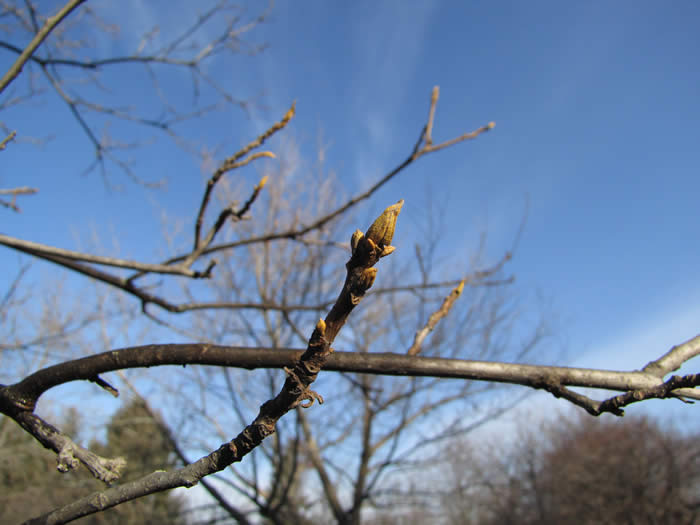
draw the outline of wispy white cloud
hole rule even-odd
[[[643,310],[641,316],[627,311],[621,318],[630,319],[618,332],[599,345],[592,347],[575,360],[574,365],[577,366],[627,370],[638,369],[667,352],[672,346],[684,342],[700,333],[700,288],[685,295],[686,300],[682,303],[673,301],[669,296],[668,303],[652,309]],[[688,297],[696,300],[687,301]]]
[[[410,7],[392,3],[377,3],[372,11],[351,28],[354,54],[352,64],[354,68],[351,105],[353,114],[360,116],[360,124],[364,128],[366,140],[356,157],[355,173],[369,177],[374,176],[387,162],[386,152],[391,151],[396,136],[400,136],[391,124],[397,122],[399,113],[406,108],[406,95],[413,90],[421,56],[425,52],[428,29],[439,6],[437,2],[410,3]]]

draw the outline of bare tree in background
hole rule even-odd
[[[446,491],[443,503],[454,524],[547,524],[570,523],[594,524],[633,523],[696,523],[698,519],[698,484],[700,480],[700,451],[696,434],[685,435],[675,426],[637,417],[616,421],[605,419],[591,421],[588,417],[568,415],[538,426],[530,421],[523,425],[517,439],[510,443],[503,437],[496,437],[488,444],[464,439],[451,449],[445,459],[447,476],[442,479]]]
[[[341,195],[328,177],[298,179],[284,170],[269,169],[254,187],[234,186],[229,173],[277,155],[261,147],[295,116],[294,104],[274,125],[214,168],[193,213],[188,248],[157,264],[95,255],[0,234],[0,244],[83,275],[137,302],[145,317],[194,342],[126,347],[73,360],[62,359],[29,375],[19,370],[13,384],[0,386],[0,410],[57,455],[59,470],[68,471],[82,464],[98,479],[112,486],[38,517],[31,523],[63,523],[164,490],[201,484],[216,501],[227,520],[248,524],[262,517],[274,523],[324,519],[359,524],[364,509],[395,506],[411,493],[400,485],[402,469],[424,467],[444,439],[467,431],[520,399],[516,394],[483,413],[475,409],[497,382],[544,389],[597,415],[607,411],[620,416],[627,404],[649,398],[700,398],[697,375],[665,377],[700,351],[700,337],[679,345],[639,371],[623,372],[513,363],[527,359],[543,334],[540,325],[532,326],[525,340],[511,341],[513,312],[507,289],[509,253],[489,263],[479,260],[450,279],[438,279],[431,257],[438,236],[413,237],[415,256],[404,249],[381,263],[379,276],[375,265],[395,251],[392,243],[403,200],[385,208],[368,227],[353,214],[366,201],[423,156],[474,139],[493,128],[493,122],[443,142],[432,141],[439,90],[432,91],[426,123],[404,161],[349,197]],[[174,130],[181,121],[236,102],[198,67],[208,58],[240,48],[240,34],[261,18],[244,23],[234,16],[216,39],[197,44],[198,30],[211,22],[221,22],[233,7],[219,2],[166,45],[150,50],[151,32],[125,56],[83,58],[71,50],[91,30],[80,22],[96,15],[85,0],[72,0],[49,16],[31,2],[2,4],[3,15],[31,34],[28,46],[0,45],[18,57],[0,83],[6,107],[38,93],[36,75],[66,103],[93,148],[96,163],[103,171],[108,160],[138,179],[118,153],[128,141],[98,139],[85,117],[87,111],[164,131],[184,144]],[[35,413],[37,399],[47,390],[74,381],[90,381],[114,395],[125,388],[138,394],[140,385],[124,371],[166,365],[210,365],[206,367],[171,368],[159,374],[161,395],[142,400],[184,466],[118,484],[124,462],[88,451]],[[144,67],[152,78],[155,93],[162,98],[165,118],[155,120],[87,98],[61,82],[65,70],[96,74],[124,64]],[[171,108],[155,68],[184,68],[192,73],[195,90],[206,83],[211,89],[193,114]],[[600,402],[571,389],[572,385],[617,390],[623,393]],[[2,193],[7,213],[18,209],[16,198],[32,192],[20,184]],[[7,94],[20,82],[28,82],[28,95]],[[4,148],[15,137],[14,123],[9,123]],[[108,372],[117,372],[119,382],[102,377]],[[171,420],[161,420],[154,408]]]

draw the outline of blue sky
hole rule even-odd
[[[320,139],[327,147],[325,166],[335,172],[349,192],[358,191],[407,157],[426,118],[431,87],[442,87],[433,136],[439,142],[495,120],[497,128],[475,140],[424,158],[382,189],[362,210],[368,217],[400,198],[406,199],[398,238],[412,253],[411,228],[423,218],[428,193],[445,214],[445,253],[468,259],[482,231],[488,232],[487,254],[495,261],[513,242],[527,208],[527,222],[510,270],[516,275],[518,291],[526,297],[544,296],[555,317],[556,334],[569,356],[567,365],[634,369],[699,332],[700,302],[698,225],[700,89],[700,4],[693,2],[353,2],[277,2],[268,22],[249,35],[253,41],[270,44],[262,54],[239,58],[233,67],[209,66],[220,82],[241,97],[256,100],[249,115],[237,110],[220,115],[198,129],[196,140],[212,148],[221,142],[233,151],[282,115],[293,99],[297,101],[297,115],[288,131],[311,163]],[[148,240],[160,234],[160,211],[191,216],[199,202],[204,178],[197,162],[162,137],[150,148],[134,155],[136,173],[147,179],[168,178],[167,190],[147,192],[116,175],[123,191],[108,191],[98,174],[79,175],[91,159],[87,141],[54,96],[3,114],[3,121],[27,136],[57,136],[41,148],[18,142],[3,152],[0,187],[37,186],[41,193],[21,200],[22,215],[1,210],[0,232],[68,248],[85,248],[93,230],[117,236],[121,256],[156,260],[164,247]],[[123,26],[123,36],[138,35],[158,20],[164,32],[190,17],[192,8],[165,10],[169,2],[133,2],[118,13],[106,3],[96,5]],[[135,77],[122,73],[110,78],[117,94],[141,93]],[[0,266],[14,269],[19,257],[5,248],[0,251]],[[99,52],[119,51],[119,44],[98,36]],[[174,98],[190,96],[184,88],[173,87]],[[0,65],[6,68],[10,57],[3,52]],[[1,289],[12,272],[2,272]],[[111,240],[105,240],[104,249],[112,254]],[[253,169],[246,176],[255,183],[257,175]]]
[[[392,165],[409,150],[424,119],[431,86],[440,84],[442,93],[435,124],[435,138],[449,138],[493,120],[497,125],[492,133],[420,162],[384,191],[388,202],[405,195],[407,213],[417,213],[428,185],[447,208],[448,242],[456,253],[467,255],[474,249],[475,234],[483,229],[489,234],[489,251],[494,257],[511,244],[528,201],[528,222],[512,267],[522,289],[537,289],[550,299],[562,321],[559,325],[578,364],[603,366],[615,351],[616,366],[636,367],[667,347],[696,335],[700,288],[696,277],[700,254],[696,241],[699,216],[696,203],[700,157],[697,124],[700,120],[699,7],[694,3],[610,2],[523,2],[501,3],[469,2],[354,3],[339,9],[336,4],[311,3],[301,10],[283,1],[269,31],[289,44],[271,47],[262,63],[261,74],[271,105],[297,97],[301,113],[296,125],[309,129],[318,121],[332,146],[327,157],[350,182]]]

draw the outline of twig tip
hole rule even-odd
[[[296,100],[294,100],[289,110],[287,111],[282,120],[285,122],[290,120],[295,114],[296,110]]]

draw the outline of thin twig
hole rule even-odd
[[[9,142],[13,140],[16,136],[16,131],[12,131],[7,137],[0,142],[0,151],[4,150]],[[4,191],[5,190],[0,190],[0,192]]]
[[[15,62],[0,80],[0,93],[19,75],[24,65],[56,26],[76,8],[87,0],[70,0],[55,16],[49,17],[42,28],[25,48]]]
[[[109,266],[153,273],[180,275],[195,278],[210,278],[211,267],[202,272],[190,269],[181,265],[167,265],[143,263],[136,261],[127,260],[78,252],[24,240],[0,234],[0,244],[35,255],[40,254],[57,256],[66,259],[99,264]]]
[[[377,190],[418,159],[423,156],[465,141],[474,139],[495,127],[495,123],[492,122],[473,131],[436,145],[429,145],[424,143],[426,134],[426,127],[422,127],[419,139],[409,157],[379,180],[364,192],[353,197],[333,211],[316,220],[310,224],[296,229],[290,229],[286,231],[262,235],[209,247],[201,253],[204,255],[227,249],[253,244],[285,239],[296,240],[312,231],[320,229],[324,226],[356,205],[372,196]],[[179,262],[186,259],[188,255],[180,255],[168,260],[166,264]]]
[[[252,193],[241,209],[237,211],[233,209],[233,205],[223,209],[205,237],[187,258],[182,262],[182,266],[188,268],[202,253],[211,243],[226,221],[227,219],[231,218],[236,221],[243,219],[243,218],[257,198],[265,185],[268,177],[264,176],[254,188]],[[268,157],[273,154],[267,152],[263,152],[252,155],[238,164],[239,166],[250,161],[254,157],[258,158],[263,156]],[[129,279],[140,277],[138,274]]]
[[[432,137],[432,132],[436,107],[439,97],[439,86],[434,86],[431,95],[431,100],[428,119],[425,129],[424,140],[426,146],[430,146],[433,142]]]
[[[4,206],[13,210],[17,212],[21,212],[21,209],[16,205],[17,195],[28,195],[37,193],[39,191],[37,189],[28,187],[17,187],[19,188],[4,189],[0,189],[0,195],[12,195],[12,200],[10,201],[0,200],[0,205]],[[12,134],[6,138],[3,144],[13,135]],[[4,144],[0,150],[4,149]]]
[[[465,284],[465,278],[450,293],[445,299],[438,310],[431,314],[425,326],[416,332],[413,343],[406,353],[410,356],[416,355],[421,351],[423,342],[429,333],[433,331],[438,322],[447,315],[455,302],[462,292]]]

